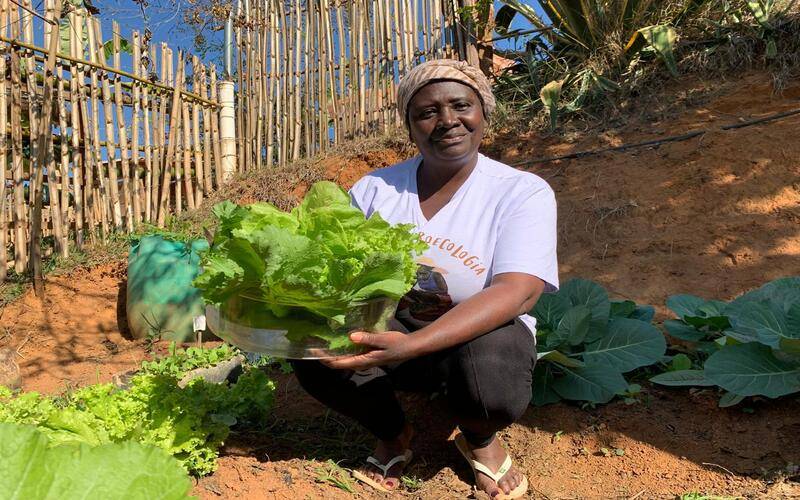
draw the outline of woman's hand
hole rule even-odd
[[[412,334],[407,334],[397,331],[388,331],[380,333],[354,332],[350,333],[350,340],[355,344],[366,347],[368,351],[362,354],[336,357],[320,360],[325,365],[334,369],[344,369],[358,371],[378,366],[382,366],[404,362],[417,356],[417,337]]]

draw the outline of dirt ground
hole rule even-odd
[[[547,179],[556,191],[559,205],[559,254],[563,281],[576,275],[599,281],[618,296],[656,305],[663,320],[665,298],[672,293],[692,293],[710,298],[729,299],[766,281],[800,271],[800,114],[771,123],[723,132],[717,131],[688,141],[526,167]],[[619,401],[593,409],[563,403],[528,411],[522,420],[505,431],[502,438],[516,462],[531,480],[531,498],[559,499],[630,498],[671,498],[690,492],[753,498],[800,498],[800,445],[800,400],[755,401],[730,409],[718,409],[713,391],[657,388],[646,384],[639,402],[629,405]],[[109,381],[114,374],[133,368],[147,356],[144,343],[126,338],[124,314],[125,266],[120,262],[48,278],[45,304],[29,294],[0,310],[0,346],[15,350],[25,389],[53,393],[72,386]],[[328,412],[305,395],[291,376],[275,374],[280,390],[269,430],[258,434],[233,434],[224,448],[218,472],[197,482],[193,493],[202,498],[292,499],[297,498],[383,498],[351,481],[342,489],[325,479],[334,468],[328,460],[353,468],[369,453],[371,443],[353,424]],[[686,82],[683,95],[699,90],[706,98],[683,107],[680,95],[664,95],[673,101],[674,117],[660,122],[635,120],[620,129],[562,137],[500,135],[484,149],[487,155],[509,162],[621,144],[719,126],[800,107],[800,82],[775,97],[766,75],[750,75],[714,88],[701,81]],[[471,497],[471,474],[449,439],[453,428],[440,401],[411,393],[402,398],[418,434],[414,444],[416,458],[406,473],[409,479],[399,496],[430,499]],[[323,166],[328,176],[348,185],[372,168],[403,159],[396,151],[376,151],[348,159],[330,158]]]

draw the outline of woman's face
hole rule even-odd
[[[456,161],[470,157],[476,153],[483,138],[485,127],[482,105],[479,97],[471,87],[454,81],[442,81],[429,84],[421,88],[413,97],[409,104],[408,111],[409,128],[411,140],[417,145],[424,159],[443,161]]]

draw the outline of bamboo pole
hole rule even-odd
[[[325,104],[323,108],[324,114],[324,136],[323,140],[324,148],[326,150],[330,142],[328,131],[330,126],[332,126],[333,138],[333,143],[338,143],[341,132],[338,117],[338,102],[336,90],[335,79],[336,75],[335,71],[334,50],[332,39],[333,35],[330,13],[330,6],[327,0],[321,0],[321,34],[324,35],[321,44],[323,48],[323,57],[326,66],[325,73],[327,78],[322,78],[321,90]],[[327,101],[327,95],[330,95],[330,110]]]
[[[153,96],[152,107],[154,126],[153,138],[155,147],[153,161],[152,196],[153,203],[152,212],[153,219],[157,220],[160,209],[160,197],[161,189],[160,180],[167,168],[167,162],[165,159],[165,140],[166,114],[167,102],[164,93],[161,92]],[[159,52],[155,46],[151,46],[151,60],[154,64],[153,73],[159,74],[162,81],[166,81],[166,57],[165,48],[162,43],[161,51],[160,68],[159,68],[157,56]],[[170,194],[168,190],[166,194],[169,198]]]
[[[129,177],[130,169],[127,133],[123,106],[121,81],[118,73],[114,73],[114,99],[116,110],[116,126],[120,152],[122,180],[122,197],[125,207],[125,225],[128,233],[133,232],[133,225],[132,188]],[[113,20],[112,27],[113,35],[112,40],[114,53],[113,58],[114,69],[118,71],[121,65],[120,56],[121,45],[119,31],[119,26],[117,22]],[[116,162],[111,166],[116,176]]]
[[[266,117],[264,112],[265,102],[265,96],[266,72],[265,70],[266,32],[263,28],[263,23],[259,22],[255,38],[257,46],[255,52],[257,56],[256,66],[257,70],[255,81],[256,88],[254,89],[257,94],[256,116],[255,137],[256,144],[255,149],[255,160],[256,168],[259,169],[263,167],[263,157],[262,153],[264,145],[264,126]],[[260,8],[258,13],[260,17]]]
[[[115,133],[114,108],[108,74],[104,71],[100,76],[100,82],[102,90],[103,106],[105,121],[105,131],[107,144],[106,148],[107,168],[112,221],[115,229],[120,230],[122,226],[122,213],[117,172],[117,137]],[[95,32],[95,39],[90,52],[95,51],[95,61],[104,61],[103,41],[102,32],[99,20],[92,19],[93,28]],[[120,125],[119,129],[124,128]]]
[[[356,9],[358,22],[357,27],[357,47],[356,49],[358,70],[359,116],[359,134],[364,136],[367,132],[366,95],[366,72],[367,70],[365,58],[365,33],[367,12],[365,8],[366,4],[366,0],[355,0]]]
[[[68,245],[63,225],[62,207],[66,208],[66,204],[62,202],[62,194],[66,196],[66,190],[61,188],[62,181],[68,166],[66,134],[66,120],[64,78],[63,69],[57,56],[60,39],[55,46],[55,66],[51,74],[55,77],[52,84],[56,86],[55,93],[55,101],[58,112],[59,142],[59,162],[56,161],[51,129],[46,132],[50,135],[45,164],[41,166],[47,170],[46,180],[49,196],[49,216],[52,229],[54,252],[62,257],[66,257],[68,253]],[[55,2],[51,0],[45,0],[46,19],[55,20],[59,19],[55,16]],[[52,24],[44,22],[44,43],[46,47],[50,47],[50,39],[52,35]],[[47,224],[43,220],[41,235],[45,234],[47,230]],[[47,81],[44,85],[51,85]],[[45,210],[41,206],[40,211]]]
[[[33,52],[25,49],[23,60],[25,71],[25,80],[27,88],[29,128],[29,138],[30,158],[37,158],[39,143],[33,135],[39,130],[39,118],[42,110],[40,105],[38,88],[35,77],[28,77],[36,74],[36,63]],[[28,207],[25,212],[26,230],[29,234],[31,218],[36,197],[36,184],[29,183],[27,201]],[[34,40],[33,27],[33,20],[31,15],[26,14],[21,16],[23,41],[32,44]],[[27,12],[34,12],[31,1],[25,0],[18,4]],[[32,173],[33,162],[28,161],[28,176]],[[31,266],[29,259],[27,268]],[[30,259],[30,252],[27,257]]]
[[[171,110],[171,115],[166,157],[170,158],[173,156],[175,148],[175,141],[180,118],[180,92],[173,92]],[[164,168],[162,173],[161,192],[157,221],[158,227],[163,227],[165,222],[168,208],[170,185],[171,177],[169,168]],[[178,58],[178,66],[175,79],[175,88],[177,89],[181,87],[184,65],[182,52],[179,51]],[[181,184],[178,181],[175,188]]]
[[[339,0],[339,3],[334,5],[337,22],[336,26],[339,57],[338,79],[339,87],[339,97],[342,103],[341,110],[338,117],[343,133],[341,139],[350,134],[350,121],[348,117],[350,113],[350,106],[345,84],[346,78],[346,67],[345,58],[346,48],[344,32],[343,12],[342,0]],[[332,1],[337,2],[337,0]]]
[[[151,131],[154,127],[155,113],[150,114],[151,106],[148,86],[144,86],[141,93],[142,123],[142,128],[144,144],[144,160],[145,164],[144,181],[144,216],[143,220],[149,223],[153,222],[154,214],[153,205],[154,201],[153,190],[153,170],[154,166],[153,153],[151,145]],[[140,46],[139,64],[135,66],[137,74],[145,73],[147,69],[141,59],[141,52],[146,53],[146,46],[144,52]],[[155,64],[155,61],[150,60],[151,64]],[[138,38],[140,44],[142,39]]]
[[[101,238],[104,243],[108,233],[109,209],[109,200],[108,189],[103,168],[102,151],[99,122],[99,82],[97,66],[92,66],[90,73],[91,111],[91,123],[94,149],[93,162],[97,176],[97,187],[91,180],[87,180],[87,185],[93,189],[93,207],[94,216],[100,221],[101,231]],[[86,30],[88,34],[88,51],[91,63],[96,61],[96,34],[93,21],[90,17],[85,17]]]
[[[253,153],[254,128],[256,120],[255,114],[257,111],[254,101],[254,75],[257,65],[253,63],[255,59],[250,18],[249,0],[245,0],[244,12],[246,25],[244,36],[246,50],[245,71],[245,85],[246,91],[244,97],[244,103],[246,112],[245,117],[245,128],[243,129],[245,142],[244,153],[245,158],[241,165],[241,173],[249,170],[253,162],[254,151]]]
[[[139,144],[140,130],[141,94],[139,82],[132,81],[132,112],[131,163],[130,167],[131,189],[133,220],[134,227],[138,227],[142,219],[142,201],[143,195],[140,183],[140,154]],[[133,31],[132,35],[133,55],[132,61],[134,74],[138,76],[140,72],[141,64],[141,53],[140,36],[137,31]]]
[[[281,131],[280,141],[279,145],[280,149],[280,154],[279,165],[283,166],[287,163],[288,153],[288,144],[290,124],[288,120],[289,100],[289,92],[288,77],[284,75],[280,78],[281,88],[278,115],[278,121]],[[276,0],[281,29],[280,32],[282,45],[281,52],[282,56],[281,61],[283,73],[288,73],[289,63],[289,53],[288,32],[289,20],[286,14],[283,1]]]
[[[246,141],[245,136],[246,108],[244,100],[239,100],[238,104],[235,108],[237,137],[236,136],[237,148],[237,172],[244,172],[244,163],[246,159],[246,152],[245,145]],[[238,88],[245,89],[244,68],[243,56],[246,49],[243,45],[242,30],[240,23],[236,23],[235,33],[237,50],[237,66]],[[242,6],[240,1],[237,5],[238,18],[242,19]],[[245,97],[246,92],[242,92],[242,97]]]
[[[303,85],[297,87],[303,89],[301,98],[304,100],[304,111],[302,114],[302,132],[304,143],[305,154],[310,157],[313,153],[311,144],[313,139],[313,134],[311,130],[311,119],[310,115],[311,103],[310,95],[313,91],[312,78],[312,74],[309,70],[309,65],[311,65],[311,46],[310,42],[313,35],[311,18],[313,14],[311,6],[308,3],[304,17],[305,21],[304,26],[302,30],[304,42],[303,49]],[[297,19],[302,22],[300,17]]]
[[[217,189],[221,187],[223,183],[221,144],[219,133],[219,113],[217,109],[214,109],[211,114],[211,134],[214,157],[214,171],[215,175],[214,177]],[[217,100],[217,79],[215,66],[211,64],[210,89],[210,96],[212,100]]]
[[[191,107],[192,117],[192,148],[194,160],[195,182],[195,206],[200,207],[205,194],[205,167],[200,146],[200,115],[201,113],[199,104],[194,102],[186,105]],[[197,57],[193,56],[192,62],[193,70],[193,90],[199,94],[200,82],[200,64]]]
[[[85,82],[85,76],[81,65],[76,64],[73,59],[70,63],[70,84],[71,100],[70,113],[72,133],[72,167],[73,197],[75,209],[75,238],[77,247],[82,249],[84,242],[84,226],[85,222],[83,192],[82,186],[85,168],[81,139],[81,110],[85,105],[84,96],[82,87]],[[78,30],[82,25],[77,14],[73,11],[68,13],[69,27],[70,53],[74,56],[78,51]],[[85,144],[89,137],[83,136],[83,144]],[[86,156],[86,163],[91,162]]]
[[[168,143],[174,142],[173,152],[175,156],[167,154],[168,167],[171,171],[175,179],[174,185],[175,191],[175,199],[174,214],[181,215],[183,208],[183,168],[181,163],[182,111],[182,100],[178,96],[178,107],[172,110],[178,115],[177,118],[170,117],[171,121],[176,120],[175,134],[173,135],[172,125],[170,128]],[[179,67],[176,72],[173,63],[173,50],[167,47],[166,51],[167,57],[166,61],[168,81],[173,81],[176,86],[184,84],[184,74],[186,61],[179,57]],[[172,186],[168,183],[161,186],[169,193]],[[179,72],[181,77],[179,82],[177,78]],[[171,144],[167,144],[169,149]]]
[[[202,113],[203,137],[203,145],[202,150],[203,154],[204,174],[204,191],[209,196],[213,190],[212,172],[211,119],[212,110],[207,106],[202,106]],[[207,97],[207,81],[208,73],[205,65],[201,65],[200,89],[202,97]]]
[[[6,210],[6,168],[8,164],[8,146],[7,142],[8,110],[6,67],[7,46],[0,49],[0,283],[5,282],[7,275],[7,262],[8,228]],[[0,0],[0,34],[5,35],[9,16],[9,0]]]
[[[36,165],[34,209],[31,224],[31,269],[33,277],[35,294],[40,298],[44,298],[44,279],[42,263],[42,217],[43,195],[43,177],[45,166],[53,164],[51,120],[52,116],[53,86],[56,58],[60,37],[51,36],[48,57],[44,69],[43,95],[42,106],[44,110],[38,132],[38,155]],[[55,2],[50,19],[54,21],[60,18],[61,8],[61,2]],[[51,192],[50,200],[51,204],[58,198]],[[54,222],[61,215],[57,212],[52,214]],[[32,74],[28,73],[28,78],[32,79]],[[55,237],[60,238],[60,233]]]
[[[59,160],[57,164],[53,152],[49,152],[50,159],[48,163],[47,178],[54,243],[54,249],[58,255],[64,258],[68,256],[68,222],[66,218],[66,212],[68,205],[68,188],[65,184],[68,175],[69,159],[67,136],[67,124],[64,75],[62,64],[56,58],[56,75],[55,82],[57,86],[56,98],[58,113],[59,145]],[[55,49],[58,50],[58,41]]]
[[[11,112],[12,168],[14,180],[14,211],[13,215],[14,231],[14,253],[15,273],[22,274],[27,266],[27,230],[25,216],[23,149],[22,124],[21,125],[22,105],[21,60],[18,47],[12,46],[10,59],[11,71]],[[15,8],[11,8],[11,36],[16,39],[19,35],[19,11]]]
[[[181,100],[181,110],[182,114],[181,129],[183,134],[182,141],[183,174],[185,195],[187,208],[192,211],[195,207],[195,202],[196,196],[193,183],[192,174],[192,146],[191,142],[192,134],[192,120],[188,102]],[[177,162],[175,168],[179,168]]]
[[[267,25],[269,34],[269,46],[268,50],[269,66],[269,80],[267,100],[267,128],[266,151],[267,165],[272,166],[276,165],[274,146],[276,135],[275,116],[278,99],[277,95],[279,90],[277,75],[278,55],[280,51],[278,39],[278,31],[276,11],[274,0],[266,0],[268,4],[268,21]]]

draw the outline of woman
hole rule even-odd
[[[542,293],[558,287],[556,252],[556,208],[554,194],[545,181],[531,173],[522,172],[482,156],[477,152],[495,102],[489,83],[479,71],[460,61],[429,61],[412,69],[398,87],[398,109],[421,156],[364,176],[351,190],[352,202],[368,216],[377,212],[391,223],[412,223],[429,248],[419,259],[418,282],[399,305],[396,318],[408,332],[352,333],[350,340],[369,349],[364,354],[319,361],[293,362],[299,382],[311,395],[329,407],[358,421],[377,438],[376,450],[356,477],[383,491],[397,488],[402,471],[411,458],[410,445],[413,431],[396,398],[395,389],[422,389],[445,392],[459,429],[455,442],[475,473],[476,486],[494,498],[517,498],[527,491],[527,479],[512,463],[495,434],[521,417],[531,398],[532,371],[535,363],[535,320],[527,314]]]

